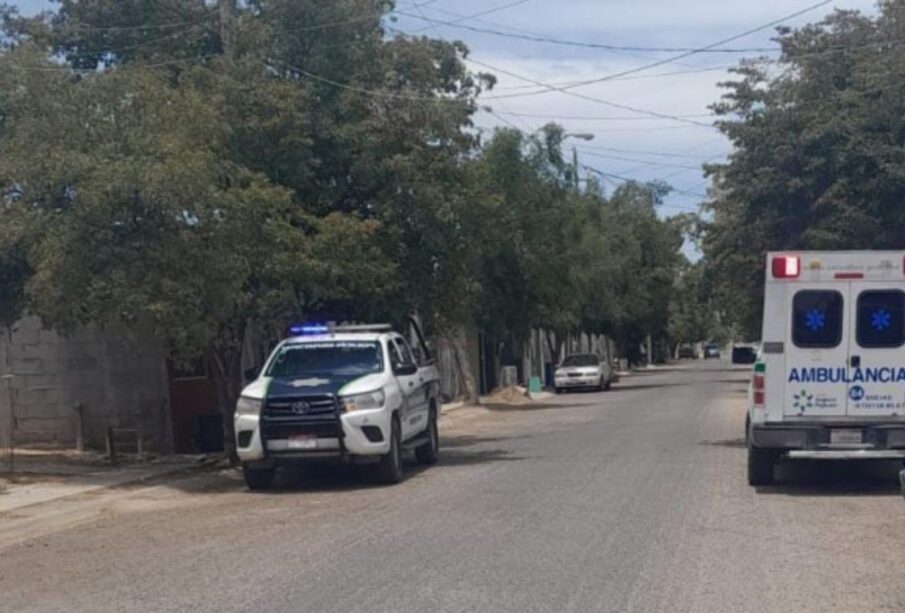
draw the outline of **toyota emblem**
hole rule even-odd
[[[303,415],[307,414],[310,410],[310,406],[307,402],[303,401],[299,401],[293,403],[290,408],[291,412],[297,415]]]

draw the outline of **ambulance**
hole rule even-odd
[[[748,455],[748,481],[753,486],[773,483],[775,464],[781,459],[897,459],[905,457],[905,251],[855,251],[851,252],[788,252],[767,254],[762,343],[750,385],[746,435]]]

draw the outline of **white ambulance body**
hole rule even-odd
[[[772,483],[775,464],[780,457],[826,459],[872,459],[905,457],[905,252],[861,251],[857,252],[800,252],[770,253],[767,257],[764,320],[761,351],[751,383],[747,428],[748,478],[752,486]]]

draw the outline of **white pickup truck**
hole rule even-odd
[[[380,481],[397,484],[403,477],[403,452],[411,449],[421,464],[434,464],[438,458],[439,375],[419,329],[419,353],[417,357],[404,337],[386,325],[341,327],[313,326],[294,326],[290,336],[275,348],[257,378],[243,390],[234,415],[237,449],[246,482],[251,490],[271,487],[277,467],[302,462],[337,461],[361,464],[376,464]]]

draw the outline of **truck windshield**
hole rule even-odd
[[[599,357],[592,355],[573,355],[565,358],[562,364],[565,367],[582,367],[597,366],[599,363]]]
[[[361,342],[337,341],[335,342],[317,342],[285,345],[268,368],[267,376],[279,378],[293,378],[305,376],[359,376],[381,372],[384,366],[378,342]]]

